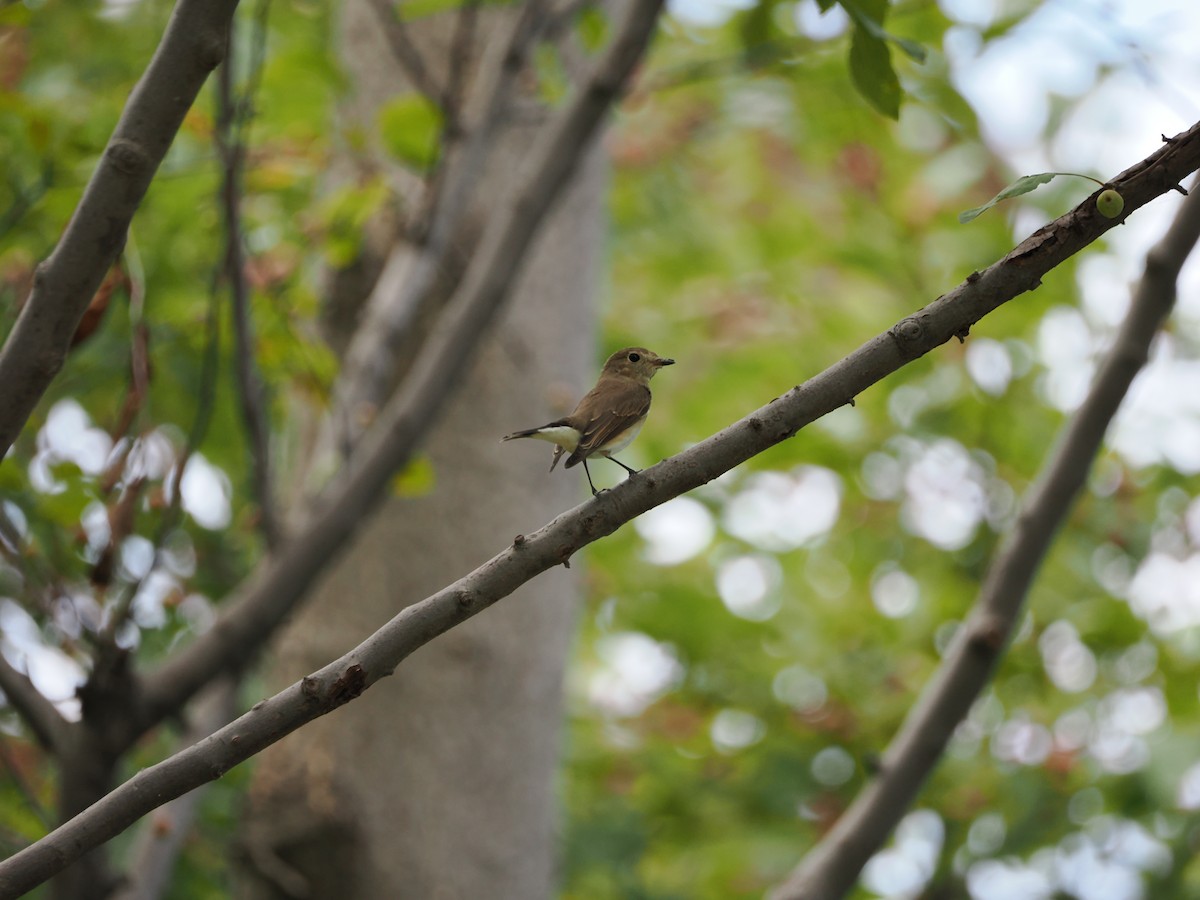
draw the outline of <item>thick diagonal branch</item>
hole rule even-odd
[[[111,838],[157,806],[215,778],[306,723],[350,701],[393,670],[415,650],[508,595],[540,573],[565,562],[582,547],[609,534],[638,515],[712,479],[796,433],[802,427],[845,404],[890,373],[967,330],[979,319],[1014,297],[1037,286],[1044,274],[1115,225],[1096,212],[1094,198],[1034,234],[1002,259],[813,378],[689,449],[567,512],[529,536],[520,535],[500,554],[446,588],[407,608],[351,652],[267,700],[205,740],[141,772],[92,807],[0,865],[0,899],[31,889],[88,850]],[[342,488],[343,503],[359,503],[350,511],[363,514],[372,507],[396,458],[415,444],[418,403],[408,392],[389,407],[370,454]],[[1134,209],[1174,187],[1200,164],[1200,123],[1113,181]],[[307,580],[296,583],[276,560],[242,598],[240,615],[270,615],[273,591],[305,589]],[[188,667],[228,663],[223,642],[232,640],[234,656],[245,654],[246,626],[226,619],[201,640],[208,641],[204,655],[188,661]],[[412,384],[427,389],[426,380],[445,373],[430,358]],[[323,545],[314,538],[310,549],[331,554],[339,544],[328,534]],[[203,673],[166,669],[162,680],[202,677]],[[463,338],[435,342],[463,353]],[[156,698],[159,704],[172,703],[178,684]],[[455,322],[473,321],[464,310]],[[248,605],[255,595],[263,609]],[[478,274],[467,282],[480,288]]]
[[[1146,362],[1152,341],[1174,304],[1178,273],[1200,236],[1200,192],[1192,191],[1162,242],[1151,251],[1131,308],[1083,404],[1068,423],[1044,467],[1026,495],[1020,515],[988,569],[976,604],[936,673],[884,755],[880,771],[857,796],[855,801],[783,885],[771,893],[772,900],[833,900],[852,889],[863,866],[891,832],[942,755],[951,736],[989,680],[1013,630],[1034,577],[1054,537],[1080,491],[1110,423],[1133,380]]]
[[[37,268],[32,291],[0,355],[0,459],[6,453],[65,359],[73,333],[100,283],[124,245],[129,224],[183,120],[210,71],[220,63],[226,51],[226,35],[238,0],[179,0],[149,66],[133,90],[102,157],[62,237],[52,254]]]

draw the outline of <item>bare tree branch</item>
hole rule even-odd
[[[0,458],[7,452],[52,379],[63,365],[72,335],[101,281],[122,248],[130,222],[186,114],[209,73],[225,56],[227,29],[238,0],[179,0],[149,67],[135,87],[101,159],[57,247],[36,271],[33,290],[0,354]]]
[[[434,291],[454,234],[487,158],[494,133],[510,108],[516,85],[543,21],[544,0],[529,0],[518,15],[502,54],[479,77],[492,86],[481,108],[481,112],[460,152],[445,158],[431,186],[425,206],[428,218],[420,247],[403,246],[392,252],[365,306],[361,321],[346,351],[344,364],[333,390],[335,423],[343,450],[348,451],[372,421],[388,392],[396,370],[409,354],[395,352],[405,336],[417,330],[439,300]]]
[[[60,756],[69,737],[70,722],[65,719],[48,699],[39,692],[27,675],[17,670],[0,653],[0,686],[10,706],[18,713],[40,745],[55,756]]]
[[[147,729],[177,709],[215,674],[253,654],[385,494],[391,474],[408,460],[444,404],[445,398],[469,364],[470,355],[504,298],[540,222],[589,145],[601,121],[643,53],[653,31],[662,0],[637,0],[613,41],[574,100],[566,105],[530,154],[529,165],[517,191],[493,218],[442,328],[424,348],[403,390],[393,398],[341,475],[309,511],[297,534],[264,562],[237,593],[226,602],[212,629],[175,655],[145,680],[142,727]]]
[[[879,773],[860,792],[850,807],[784,883],[770,893],[771,900],[831,900],[844,895],[853,887],[863,866],[895,827],[944,752],[947,743],[988,681],[1008,642],[1035,575],[1055,535],[1082,488],[1109,425],[1134,378],[1147,361],[1151,343],[1175,302],[1177,274],[1200,237],[1200,194],[1193,192],[1184,203],[1164,239],[1150,253],[1134,301],[1085,401],[1066,426],[1041,473],[1027,492],[1020,516],[989,567],[973,611],[959,632],[937,671],[885,753]]]
[[[174,462],[166,483],[170,488],[170,499],[160,518],[153,542],[154,562],[142,577],[125,586],[108,612],[105,624],[98,637],[97,660],[113,658],[122,653],[116,645],[116,634],[128,619],[138,591],[161,562],[161,549],[169,533],[178,523],[182,509],[182,479],[189,460],[203,440],[211,423],[215,405],[221,341],[219,283],[224,267],[223,263],[214,268],[209,287],[209,305],[205,327],[207,335],[200,375],[200,384],[193,419],[186,442]],[[138,317],[137,327],[144,332],[148,330],[141,319],[141,310],[139,305],[130,305]],[[144,374],[148,385],[149,371],[146,367]],[[92,675],[98,671],[94,666]]]
[[[243,139],[246,131],[238,121],[239,105],[235,96],[232,57],[226,59],[218,71],[218,109],[216,140],[222,165],[220,200],[225,231],[224,276],[231,294],[234,331],[236,379],[241,410],[250,450],[252,491],[259,507],[259,525],[268,547],[276,545],[280,536],[278,518],[272,490],[268,420],[265,404],[263,380],[256,364],[256,351],[250,311],[250,292],[246,277],[241,207],[242,178],[246,149]],[[229,41],[233,44],[234,28],[231,22]]]
[[[0,897],[16,896],[49,877],[83,853],[114,836],[155,807],[217,777],[304,724],[348,702],[395,669],[414,650],[498,601],[541,572],[567,562],[580,548],[611,533],[641,513],[713,479],[760,452],[794,435],[800,428],[843,405],[887,375],[956,336],[964,335],[975,322],[1007,301],[1037,286],[1045,273],[1117,224],[1098,214],[1093,196],[1074,210],[1036,232],[998,262],[866,344],[836,364],[720,432],[569,511],[529,536],[518,535],[509,547],[470,574],[403,611],[351,652],[275,695],[202,742],[143,771],[49,835],[0,864]],[[431,356],[409,390],[389,406],[387,431],[374,435],[374,448],[341,489],[343,497],[358,495],[356,514],[365,511],[391,469],[389,441],[411,447],[416,441],[420,392],[433,393],[424,382],[461,368],[469,342],[456,331],[435,346],[455,349],[444,368]],[[1127,212],[1178,186],[1179,180],[1200,166],[1199,124],[1111,182],[1125,196]],[[227,622],[206,634],[207,657],[220,653],[222,640],[238,640],[234,658],[245,653],[245,638],[233,633]],[[254,589],[261,593],[272,579],[286,580],[277,563],[259,576]],[[474,268],[465,285],[476,293],[492,282]],[[487,318],[467,304],[458,314],[455,324]],[[644,8],[646,39],[658,5],[648,1]],[[480,251],[491,256],[508,243],[492,240]],[[640,45],[627,48],[633,60],[640,54]],[[175,678],[197,678],[195,673],[176,673]],[[329,541],[316,548],[332,552]],[[310,574],[294,586],[301,591]],[[627,30],[619,39],[634,40]]]
[[[398,17],[396,6],[389,0],[367,0],[378,18],[393,54],[417,90],[421,93],[432,103],[440,106],[444,98],[444,92],[430,72],[419,50],[413,42],[404,21]]]
[[[447,82],[441,103],[444,119],[442,147],[449,145],[456,139],[460,129],[467,71],[470,65],[470,50],[473,45],[481,0],[465,0],[458,12],[451,42]]]

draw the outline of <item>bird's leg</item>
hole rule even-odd
[[[586,458],[582,460],[593,496],[598,496],[599,492],[595,487],[590,476],[590,471],[587,464],[587,460]]]
[[[640,470],[633,469],[612,456],[607,456],[607,458],[616,463],[626,470],[631,475],[638,475]]]

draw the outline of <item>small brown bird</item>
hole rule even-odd
[[[650,380],[659,369],[676,362],[639,347],[629,347],[614,353],[606,362],[595,386],[582,399],[570,415],[540,427],[518,431],[503,437],[502,441],[524,438],[536,438],[556,444],[550,471],[554,469],[564,452],[570,452],[564,467],[569,468],[583,462],[593,496],[598,494],[587,466],[587,458],[597,455],[606,457],[624,468],[632,475],[638,472],[611,455],[625,448],[635,438],[645,421],[651,404]]]

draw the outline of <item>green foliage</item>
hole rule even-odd
[[[608,20],[601,9],[594,7],[587,7],[580,12],[576,24],[576,31],[583,46],[588,52],[596,52],[606,44],[610,32]]]
[[[438,149],[437,139],[442,127],[442,115],[435,105],[417,92],[400,95],[383,106],[378,115],[378,131],[386,149],[396,160],[418,171],[426,171],[436,162]]]
[[[853,34],[849,58],[849,65],[855,84],[863,95],[878,112],[893,119],[899,118],[901,89],[898,77],[893,69],[889,49],[886,42],[861,25],[857,25]]]
[[[849,67],[856,87],[877,111],[893,119],[898,119],[901,94],[899,79],[892,64],[889,43],[893,43],[918,63],[925,61],[926,53],[923,47],[915,41],[895,37],[883,29],[883,22],[888,10],[887,0],[838,0],[854,24],[849,60]]]
[[[343,268],[354,262],[361,254],[366,224],[377,214],[390,197],[389,189],[381,177],[362,184],[350,184],[333,190],[321,202],[315,211],[325,238],[325,252],[329,264],[336,268]]]

